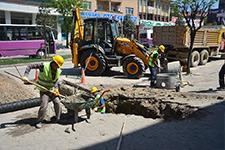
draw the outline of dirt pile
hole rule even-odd
[[[12,76],[12,78],[6,75],[2,74],[0,74],[0,92],[1,90],[0,97],[0,104],[3,104],[12,102],[22,100],[24,100],[36,97],[38,95],[38,91],[33,91],[34,87],[29,85],[29,86],[24,85],[23,82],[22,82],[15,80]]]

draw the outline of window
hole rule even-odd
[[[150,0],[148,0],[148,4],[146,5],[154,7],[154,1]]]
[[[101,11],[109,11],[109,6],[107,1],[97,1],[97,9]]]
[[[41,30],[36,28],[38,27],[28,27],[27,39],[29,40],[42,39],[41,33],[38,31]]]
[[[11,12],[11,23],[14,24],[32,24],[32,14],[23,13]]]
[[[111,11],[118,12],[120,12],[120,9],[121,3],[116,2],[112,2],[111,5]]]
[[[141,33],[140,36],[140,38],[147,38],[147,33]]]
[[[0,11],[0,24],[5,24],[5,16],[4,11]]]
[[[7,37],[5,32],[4,27],[0,26],[0,33],[1,37],[0,35],[0,41],[2,41],[6,40],[6,36]]]
[[[92,22],[86,22],[85,25],[85,32],[84,39],[87,41],[91,41],[92,39],[93,27]]]
[[[129,14],[133,15],[133,13],[134,9],[130,7],[126,7],[126,14]]]
[[[89,1],[86,1],[84,4],[87,9],[87,10],[91,10],[91,4],[93,4]]]

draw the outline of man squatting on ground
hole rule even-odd
[[[50,62],[43,63],[37,64],[32,64],[28,66],[27,67],[25,71],[23,79],[23,80],[25,84],[28,80],[28,78],[27,78],[31,69],[39,69],[38,79],[37,83],[43,86],[49,90],[53,92],[53,93],[47,92],[49,91],[44,91],[43,89],[39,89],[40,91],[40,96],[41,104],[38,112],[38,116],[37,121],[35,126],[38,128],[41,128],[42,126],[42,122],[45,116],[47,109],[48,103],[49,101],[53,101],[55,113],[56,115],[56,122],[59,121],[61,113],[60,101],[59,99],[58,80],[61,73],[61,68],[64,62],[63,56],[57,55],[55,56],[54,56],[52,61]]]

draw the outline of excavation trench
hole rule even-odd
[[[135,89],[125,90],[122,89],[124,88],[119,88],[123,90],[118,90],[118,88],[115,89],[112,88],[109,94],[105,95],[104,97],[106,101],[106,109],[107,113],[120,113],[129,114],[140,115],[146,118],[151,118],[155,119],[158,118],[162,118],[166,120],[175,119],[183,119],[189,116],[199,109],[196,107],[191,106],[185,103],[181,103],[170,101],[171,97],[168,99],[157,97],[153,92],[145,91],[144,90],[144,94],[142,93],[138,93],[135,95],[133,94]],[[61,85],[61,93],[62,93],[71,97],[71,95],[76,94],[76,89],[72,88],[71,87],[67,85],[63,85],[62,87]],[[74,103],[77,99],[71,99]],[[163,91],[159,91],[160,94]],[[148,96],[150,95],[155,95],[153,96]],[[128,94],[123,94],[126,93]],[[86,100],[88,99],[87,97]]]
[[[146,118],[151,118],[155,119],[158,118],[162,118],[166,120],[177,119],[183,119],[189,116],[199,109],[196,107],[190,106],[186,104],[179,103],[167,101],[163,101],[155,98],[144,98],[146,99],[139,98],[135,99],[137,98],[128,99],[120,97],[115,97],[114,96],[115,100],[111,102],[108,102],[108,106],[107,110],[110,112],[120,113],[129,114],[140,115]]]

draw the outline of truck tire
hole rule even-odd
[[[137,79],[141,77],[142,75],[143,77],[143,73],[145,70],[145,66],[143,62],[140,58],[132,56],[133,57],[128,57],[128,58],[124,60],[123,65],[123,71],[125,75],[129,78],[133,79]]]
[[[106,67],[106,63],[105,59],[102,54],[95,51],[86,51],[85,53],[84,51],[81,57],[81,61],[80,63],[82,68],[85,68],[86,64],[87,63],[88,63],[85,71],[86,74],[89,75],[97,76],[102,74],[105,71]]]
[[[200,65],[204,65],[208,62],[209,56],[209,52],[206,50],[202,50],[200,53]]]
[[[191,54],[191,67],[195,67],[198,66],[198,65],[200,61],[200,55],[198,51],[193,51]]]

